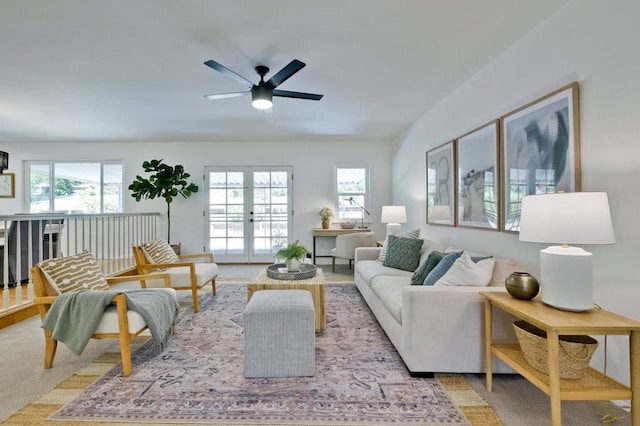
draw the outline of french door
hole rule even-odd
[[[279,249],[287,244],[292,231],[292,167],[206,167],[205,172],[205,184],[208,190],[205,196],[206,207],[205,214],[206,235],[209,250],[214,253],[216,262],[243,263],[273,263],[274,255]]]

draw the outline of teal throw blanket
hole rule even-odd
[[[65,344],[74,354],[78,355],[82,352],[101,320],[105,309],[109,306],[116,295],[124,293],[126,297],[128,310],[134,311],[141,315],[150,330],[157,350],[162,351],[171,333],[171,329],[178,317],[179,306],[173,294],[165,291],[151,290],[131,290],[127,291],[107,290],[103,291],[85,290],[60,294],[54,301],[42,322],[42,327],[52,331],[52,338]]]

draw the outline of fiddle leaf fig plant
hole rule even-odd
[[[138,202],[144,199],[164,198],[167,205],[167,240],[170,244],[171,227],[170,212],[170,206],[174,199],[179,195],[187,199],[193,194],[198,192],[199,188],[196,184],[188,182],[188,179],[191,175],[185,171],[182,165],[169,166],[163,162],[163,159],[158,160],[154,159],[150,161],[144,161],[142,165],[145,172],[152,173],[148,178],[137,175],[135,180],[129,185],[128,189],[132,192],[131,196]]]

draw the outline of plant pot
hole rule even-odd
[[[329,229],[330,227],[330,220],[322,220],[322,229]]]
[[[301,263],[302,263],[300,259],[292,259],[285,262],[287,269],[288,272],[296,272],[300,271]]]

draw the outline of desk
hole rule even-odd
[[[561,426],[561,400],[631,400],[632,425],[640,426],[640,322],[600,309],[584,312],[571,312],[559,310],[542,304],[539,297],[531,301],[527,301],[515,299],[505,292],[480,292],[485,301],[485,338],[486,384],[489,393],[492,387],[492,354],[506,363],[550,397],[551,411],[551,425]],[[559,335],[590,335],[629,335],[630,357],[630,378],[631,388],[591,368],[583,379],[565,380],[559,378]],[[542,373],[534,369],[526,362],[518,344],[501,344],[492,342],[492,313],[493,307],[503,310],[540,328],[547,332],[547,345],[549,364],[549,375]]]
[[[325,229],[321,228],[313,228],[313,263],[316,264],[316,258],[322,257],[326,258],[333,257],[329,255],[316,255],[316,237],[335,237],[341,235],[360,232],[370,232],[371,230],[367,228],[354,228],[350,229],[334,228]]]

